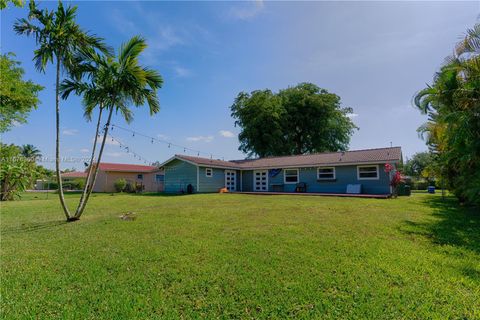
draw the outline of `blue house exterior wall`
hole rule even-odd
[[[361,192],[368,194],[389,194],[390,190],[388,174],[383,170],[384,164],[379,164],[379,179],[373,180],[358,180],[357,175],[357,165],[339,166],[335,166],[336,179],[333,181],[321,180],[317,180],[317,167],[303,168],[298,168],[299,172],[299,182],[305,182],[307,185],[307,192],[328,193],[346,193],[347,184],[361,184],[362,188]],[[274,191],[274,185],[283,187],[283,192],[295,192],[296,183],[288,184],[284,184],[284,170],[282,169],[275,177],[268,176],[268,192]],[[253,170],[243,170],[243,191],[253,191]]]
[[[164,193],[178,193],[182,190],[187,191],[187,187],[190,183],[194,187],[195,193],[197,186],[197,167],[187,162],[182,161],[175,159],[170,162],[164,166]]]
[[[253,190],[253,171],[251,170],[242,170],[242,187],[241,191],[248,192],[254,191]]]
[[[198,192],[204,193],[217,192],[221,188],[223,188],[225,184],[225,180],[224,169],[212,168],[212,177],[206,177],[206,168],[210,167],[205,167],[199,166],[199,188]]]
[[[378,165],[379,178],[374,180],[359,180],[357,177],[357,165],[336,166],[335,171],[336,179],[333,181],[317,180],[317,167],[299,168],[299,182],[305,182],[307,185],[307,192],[330,193],[346,193],[347,184],[359,184],[362,186],[361,193],[370,194],[390,194],[389,178],[388,174],[384,171],[384,162]],[[197,166],[193,164],[177,159],[174,159],[165,166],[165,193],[178,193],[182,190],[186,191],[189,183],[194,187],[194,192],[206,193],[217,192],[225,186],[225,170],[229,170],[222,168],[212,168],[213,176],[206,178],[205,169],[210,167],[202,166],[198,166],[198,191],[197,188]],[[296,183],[288,184],[284,183],[284,170],[282,169],[275,177],[268,176],[268,192],[277,191],[279,187],[283,187],[284,192],[295,192]],[[237,174],[237,191],[253,192],[253,170],[236,170]]]

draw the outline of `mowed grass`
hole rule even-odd
[[[460,208],[452,197],[443,201],[439,195],[416,194],[411,197],[387,200],[325,197],[206,194],[183,196],[127,195],[94,195],[82,220],[72,223],[64,223],[56,195],[30,194],[20,201],[1,203],[1,310],[3,319],[98,319],[243,318],[275,319],[292,318],[349,319],[480,319],[480,213]],[[117,216],[128,211],[137,213],[136,221],[122,221]],[[78,195],[69,195],[68,200],[72,208],[78,199]]]

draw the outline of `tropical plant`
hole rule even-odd
[[[242,92],[237,96],[231,108],[232,116],[235,120],[235,125],[242,129],[239,135],[240,145],[239,149],[251,156],[278,156],[319,152],[346,150],[353,132],[357,128],[348,116],[353,112],[351,108],[341,107],[339,96],[310,83],[302,83],[296,86],[281,90],[277,93],[267,90],[258,90],[250,93]]]
[[[72,219],[79,219],[85,208],[96,181],[102,156],[111,123],[113,112],[120,112],[126,122],[130,123],[133,119],[133,114],[128,105],[132,104],[139,107],[147,103],[151,116],[159,111],[159,103],[157,91],[163,85],[163,79],[157,71],[141,66],[138,60],[140,55],[147,47],[146,40],[137,35],[121,46],[117,57],[110,55],[100,55],[91,50],[85,50],[82,54],[84,58],[88,56],[88,60],[77,69],[76,77],[64,81],[61,86],[62,97],[66,99],[72,92],[83,96],[83,102],[85,110],[85,117],[90,120],[95,109],[99,108],[97,124],[97,137],[103,110],[109,113],[103,128],[103,135],[97,159],[93,162],[95,146],[97,142],[95,137],[92,154],[85,185],[80,202]]]
[[[48,63],[54,63],[56,67],[55,102],[56,122],[56,150],[55,154],[56,160],[56,173],[59,190],[59,199],[68,222],[71,218],[70,212],[65,202],[63,192],[60,168],[60,106],[59,97],[60,74],[63,69],[68,75],[78,62],[75,58],[76,54],[79,50],[97,49],[108,54],[109,48],[103,43],[103,39],[83,31],[75,21],[77,7],[69,7],[65,8],[60,1],[56,11],[45,9],[42,10],[38,9],[34,1],[30,1],[28,19],[18,19],[14,25],[14,29],[17,34],[33,35],[38,46],[34,53],[34,58],[36,69],[44,73]]]
[[[12,200],[28,187],[31,183],[36,173],[36,167],[35,163],[22,156],[20,148],[12,144],[13,145],[0,144],[0,201]]]
[[[468,30],[466,36],[457,46],[454,55],[447,58],[445,63],[434,77],[433,84],[422,90],[415,96],[414,102],[421,112],[428,116],[428,122],[418,129],[424,134],[431,151],[437,155],[438,163],[438,174],[447,185],[462,202],[480,206],[480,68],[480,23],[472,29]]]
[[[34,146],[30,144],[25,144],[27,145],[23,145],[20,147],[21,153],[24,157],[33,161],[34,161],[41,157],[42,156],[40,150]]]
[[[38,94],[43,88],[43,87],[30,81],[23,80],[24,71],[20,66],[19,62],[14,60],[14,54],[6,54],[0,55],[0,103],[1,107],[0,112],[0,133],[7,131],[16,124],[26,123],[26,119],[29,113],[32,109],[36,109],[39,103]]]

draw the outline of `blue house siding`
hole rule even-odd
[[[211,167],[205,167],[199,166],[199,188],[198,192],[204,193],[213,192],[218,192],[221,187],[222,189],[225,185],[225,177],[224,173],[225,169],[212,168],[212,177],[207,177],[206,174],[205,169]]]
[[[167,193],[178,193],[182,191],[187,191],[187,186],[191,183],[195,191],[197,187],[197,167],[187,162],[182,161],[175,159],[170,162],[164,166],[165,173],[164,180],[164,191]]]
[[[357,175],[357,165],[347,166],[335,166],[336,179],[333,181],[323,180],[317,181],[317,167],[302,168],[298,168],[299,172],[299,182],[305,182],[307,185],[307,192],[330,193],[346,193],[347,184],[361,184],[362,188],[362,193],[371,194],[389,194],[390,190],[388,174],[383,171],[383,164],[379,164],[379,179],[375,180],[358,180]],[[273,177],[269,174],[268,181],[268,192],[274,191],[274,186],[283,187],[283,192],[295,192],[296,183],[284,183],[284,170],[282,169],[277,175]],[[243,191],[253,191],[253,170],[243,171]]]
[[[253,171],[251,170],[242,170],[242,189],[239,190],[246,192],[250,192],[253,191]]]

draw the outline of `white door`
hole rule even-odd
[[[254,191],[264,191],[264,192],[268,191],[268,171],[266,170],[257,170],[259,171],[254,171]]]
[[[225,187],[226,187],[228,191],[232,192],[236,191],[236,171],[226,170],[225,171]]]

